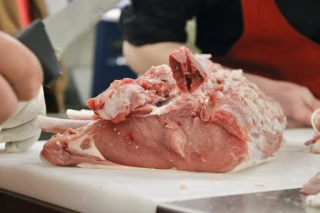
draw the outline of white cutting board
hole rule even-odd
[[[302,143],[314,136],[314,132],[310,129],[286,130],[285,137],[288,142],[277,155],[276,159],[261,165],[240,172],[229,174],[223,174],[219,180],[215,180],[216,174],[150,170],[118,170],[51,167],[44,164],[39,160],[39,154],[44,142],[37,142],[28,152],[17,154],[9,154],[3,153],[3,146],[0,146],[0,187],[9,190],[77,211],[84,212],[155,212],[157,203],[170,201],[215,196],[294,188],[300,187],[313,176],[316,172],[320,171],[320,155],[308,153]]]

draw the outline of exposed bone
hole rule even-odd
[[[37,119],[38,124],[42,131],[56,133],[61,133],[68,129],[69,128],[75,129],[86,125],[90,123],[91,122],[95,122],[92,120],[74,120],[64,119],[54,118],[43,116],[38,116]]]
[[[81,111],[76,110],[68,109],[66,112],[68,116],[71,120],[92,120],[92,115],[93,117],[94,113],[92,110],[79,110]]]

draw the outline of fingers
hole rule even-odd
[[[300,107],[295,110],[293,114],[287,116],[288,121],[287,128],[294,128],[310,126],[312,125],[311,122],[311,118],[313,111],[307,104],[302,103]],[[292,104],[294,104],[293,102]],[[298,104],[297,102],[296,104]]]
[[[27,101],[33,98],[37,95],[43,79],[43,74],[41,66],[39,62],[32,52],[22,44],[18,41],[12,37],[4,33],[0,32],[0,73],[6,80],[12,88],[14,92],[17,99],[21,101]],[[11,91],[9,95],[13,95]]]
[[[312,110],[315,110],[320,108],[320,100],[316,99],[309,89],[305,87],[303,87],[299,90],[299,94],[300,96],[305,102]]]
[[[312,109],[315,110],[320,109],[320,100],[319,100],[315,98],[314,98],[311,104]]]
[[[35,133],[31,136],[30,137],[20,141],[10,142],[6,143],[5,148],[5,152],[10,153],[24,152],[25,151],[31,147],[39,138],[41,133],[40,129],[39,131]]]
[[[296,121],[300,121],[309,126],[314,126],[314,122],[312,117],[313,111],[320,108],[320,100],[316,99],[308,88],[304,87],[301,87],[298,91],[298,95],[303,99],[306,105],[297,111],[294,116],[292,116]],[[294,125],[297,125],[295,124],[291,123]]]
[[[306,125],[311,126],[311,117],[313,112],[308,106],[304,106],[297,111],[295,113],[292,117],[294,120],[301,122],[301,123]]]
[[[44,115],[45,113],[45,103],[43,91],[42,87],[41,87],[36,98],[29,102],[22,102],[18,103],[16,113],[4,124],[3,128],[6,129],[13,128],[19,126],[28,122],[35,118],[39,115]]]
[[[16,110],[16,106],[18,102],[18,100],[15,94],[15,93],[7,81],[2,77],[4,76],[0,75],[0,93],[1,101],[0,120],[0,125],[1,125],[6,121],[14,114]],[[0,68],[1,70],[1,66]]]

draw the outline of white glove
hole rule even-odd
[[[32,146],[39,138],[41,133],[41,130],[37,123],[36,119],[38,115],[46,115],[46,107],[44,97],[43,89],[42,86],[36,98],[28,102],[20,102],[17,106],[16,112],[0,129],[0,143],[5,143],[5,152],[22,152],[26,150]]]

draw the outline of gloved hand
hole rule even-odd
[[[30,101],[26,102],[19,102],[15,113],[8,121],[7,120],[1,128],[0,126],[0,143],[5,143],[5,152],[22,152],[26,150],[32,146],[39,138],[41,133],[41,130],[38,125],[36,119],[38,115],[46,115],[46,107],[44,97],[43,89],[41,86],[39,93],[35,98]]]

